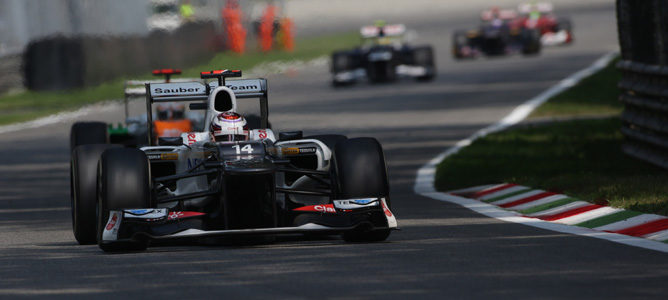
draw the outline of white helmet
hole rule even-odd
[[[247,122],[241,115],[235,112],[224,112],[219,114],[211,120],[210,130],[213,140],[218,142],[229,141],[243,141],[248,140],[249,133],[246,127]]]

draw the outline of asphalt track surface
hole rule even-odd
[[[383,143],[389,167],[393,208],[402,230],[391,235],[387,242],[372,244],[348,244],[337,238],[323,240],[283,239],[273,244],[250,246],[220,245],[178,245],[149,248],[148,252],[106,255],[96,246],[77,246],[71,231],[69,205],[68,122],[0,135],[0,298],[33,297],[138,297],[162,298],[166,297],[301,298],[587,298],[665,298],[668,275],[668,256],[662,253],[591,238],[569,235],[491,219],[458,206],[415,195],[412,190],[417,169],[449,146],[508,114],[515,106],[617,47],[613,3],[581,1],[566,11],[576,25],[576,45],[547,49],[538,57],[513,57],[455,63],[449,56],[449,33],[474,22],[415,18],[399,20],[420,31],[419,40],[435,43],[440,74],[436,81],[424,84],[407,81],[392,85],[359,85],[343,89],[331,89],[326,67],[310,67],[290,76],[270,76],[271,122],[280,130],[305,129],[307,134],[331,132],[357,136],[375,136]],[[85,119],[120,121],[121,109],[90,113]],[[470,17],[475,18],[477,7],[470,7]]]

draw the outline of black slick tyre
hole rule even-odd
[[[78,243],[82,245],[95,244],[97,240],[96,228],[97,224],[96,216],[97,194],[97,167],[100,156],[105,150],[116,147],[120,147],[119,145],[101,144],[89,144],[75,147],[71,155],[70,169],[71,201],[71,215],[74,235]]]
[[[117,242],[102,242],[102,236],[109,217],[109,211],[134,208],[149,208],[154,207],[151,198],[151,186],[149,161],[143,151],[132,148],[114,148],[106,151],[101,156],[98,167],[98,215],[97,238],[99,247],[106,252],[133,251],[145,250],[149,243],[144,240],[137,240]]]
[[[105,144],[109,143],[109,139],[107,131],[107,124],[102,122],[77,122],[72,125],[70,133],[70,151],[72,151],[77,147],[75,146],[90,144]]]
[[[380,143],[375,138],[354,138],[339,142],[335,147],[332,172],[336,182],[334,186],[336,198],[343,199],[369,197],[384,197],[389,207],[389,185],[384,156]],[[351,242],[374,242],[386,240],[390,233],[390,229],[383,229],[369,230],[369,228],[361,228],[343,233],[344,240]]]
[[[416,65],[421,66],[425,68],[426,74],[421,76],[416,77],[416,80],[423,82],[430,81],[434,79],[436,74],[436,67],[434,58],[433,49],[431,46],[416,47],[413,52],[413,63]]]

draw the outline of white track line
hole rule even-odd
[[[88,105],[74,111],[63,112],[30,121],[17,123],[8,125],[0,126],[0,134],[18,131],[26,129],[36,128],[54,124],[69,120],[74,120],[93,112],[98,112],[109,111],[122,105],[120,102],[107,101],[97,104]]]
[[[637,247],[668,253],[668,244],[646,239],[617,234],[596,231],[591,229],[548,222],[536,219],[521,217],[518,213],[501,209],[493,205],[479,201],[436,191],[434,187],[434,177],[437,164],[447,157],[457,152],[464,147],[468,146],[475,140],[488,134],[502,130],[523,120],[530,112],[553,96],[574,85],[584,78],[605,67],[617,54],[609,53],[600,58],[589,67],[577,72],[535,97],[520,105],[507,116],[498,122],[478,131],[471,136],[458,142],[452,147],[436,156],[418,170],[414,187],[415,193],[430,198],[459,205],[484,215],[504,221],[517,223],[559,232],[602,239]]]

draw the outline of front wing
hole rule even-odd
[[[294,210],[309,216],[303,224],[287,227],[211,230],[205,230],[202,226],[206,213],[183,211],[170,211],[166,208],[128,209],[110,211],[108,220],[102,234],[102,243],[111,243],[138,240],[166,240],[189,239],[246,235],[269,235],[307,233],[330,233],[334,234],[357,229],[372,230],[398,229],[397,221],[394,215],[389,209],[384,198],[366,198],[364,199],[355,199],[335,200],[332,204],[307,206]]]

